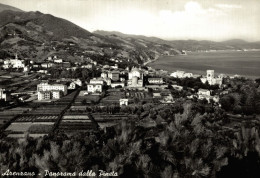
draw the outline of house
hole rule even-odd
[[[101,78],[107,78],[108,76],[108,74],[104,72],[101,73]]]
[[[123,82],[113,82],[112,84],[111,82],[111,87],[114,88],[119,87],[124,88],[125,87],[125,83]]]
[[[64,95],[67,95],[67,86],[62,84],[51,84],[45,83],[41,83],[37,85],[37,91],[52,91],[57,90],[62,91]]]
[[[76,89],[76,83],[75,82],[71,82],[69,86],[68,87],[69,91],[70,90]]]
[[[163,84],[163,79],[161,78],[148,78],[148,83],[151,84]]]
[[[112,71],[108,73],[108,78],[109,78],[113,81],[118,81],[119,79],[119,75],[120,75],[119,71]]]
[[[61,98],[62,95],[60,90],[53,90],[52,93],[52,97],[53,99],[57,99]]]
[[[219,103],[219,96],[215,95],[216,96],[211,96],[210,93],[210,91],[205,89],[199,89],[197,95],[198,93],[198,99],[201,100],[206,99],[208,102],[209,104],[211,100],[217,103],[218,101]]]
[[[92,84],[99,84],[104,85],[104,81],[102,79],[98,79],[94,78],[92,79],[91,79],[89,83]]]
[[[5,89],[0,88],[0,100],[9,101],[10,97],[10,94],[8,92],[7,93]]]
[[[39,91],[38,94],[38,100],[50,100],[51,98],[51,92],[49,91]]]
[[[153,93],[153,98],[161,98],[161,96],[162,98],[161,93]]]
[[[210,96],[210,91],[206,89],[199,89],[198,91],[198,95],[205,95]]]
[[[44,63],[42,63],[41,66],[43,68],[47,68],[55,66],[54,65],[54,63],[48,62]]]
[[[119,102],[120,106],[124,106],[123,105],[127,106],[128,104],[128,99],[119,99]]]
[[[173,74],[169,75],[175,78],[189,78],[193,77],[193,74],[191,73],[185,73],[185,71],[180,71],[176,70],[178,71],[171,73]]]
[[[67,85],[59,84],[51,84],[45,83],[41,83],[37,85],[37,88],[38,100],[42,100],[57,99],[61,98],[62,95],[67,95],[67,89],[68,89]]]
[[[168,104],[174,103],[174,100],[172,95],[170,94],[167,95],[162,97],[164,98],[161,100],[160,101],[161,103]]]
[[[89,84],[88,83],[87,88],[88,93],[101,93],[102,91],[102,84]]]
[[[178,91],[182,91],[183,90],[183,86],[176,85],[172,85],[173,89],[177,90]]]
[[[63,63],[63,59],[54,59],[54,61],[52,62],[57,63]]]
[[[92,64],[88,64],[86,65],[82,65],[81,68],[83,68],[92,69],[93,67],[93,65]]]
[[[175,71],[177,72],[173,72],[170,76],[176,78],[184,78],[184,73],[186,72],[182,71]]]
[[[15,59],[9,59],[4,61],[3,69],[4,67],[4,69],[13,68],[23,68],[25,67],[24,60],[22,60],[18,59],[17,53],[15,56]]]

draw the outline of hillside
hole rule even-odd
[[[10,57],[17,53],[22,58],[27,58],[32,60],[41,61],[52,55],[56,55],[62,57],[67,61],[73,61],[82,60],[82,57],[93,57],[103,61],[112,58],[118,58],[127,61],[141,64],[150,59],[154,59],[161,55],[174,54],[179,53],[169,45],[157,43],[143,39],[127,38],[114,35],[110,36],[105,36],[98,34],[94,34],[64,19],[58,18],[49,14],[44,14],[40,12],[29,12],[7,10],[0,12],[0,58]]]
[[[249,42],[242,40],[238,39],[234,39],[221,42],[217,42],[205,40],[200,41],[196,40],[164,40],[159,38],[153,37],[148,37],[140,35],[132,35],[124,34],[120,32],[112,31],[105,31],[99,30],[94,32],[94,33],[99,34],[106,36],[110,36],[115,35],[126,38],[127,37],[142,39],[144,39],[153,42],[162,44],[166,44],[180,51],[184,50],[189,51],[195,51],[200,50],[204,51],[209,50],[234,50],[253,49],[260,49],[260,43],[258,42]]]
[[[8,5],[2,4],[0,2],[0,12],[7,10],[15,11],[22,12],[22,10]]]

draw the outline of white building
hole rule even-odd
[[[45,83],[41,83],[37,85],[37,91],[50,91],[57,90],[62,91],[64,95],[67,95],[67,86],[62,84],[51,84]]]
[[[63,59],[54,59],[54,63],[62,63],[63,61]]]
[[[45,83],[41,83],[37,85],[37,88],[38,100],[42,100],[57,99],[61,98],[62,95],[67,95],[68,86],[61,84],[51,84]]]
[[[50,100],[51,98],[51,91],[40,91],[36,92],[38,93],[38,100]]]
[[[148,78],[148,83],[151,84],[163,84],[163,79],[161,78]]]
[[[15,59],[9,59],[4,61],[3,69],[4,67],[4,69],[13,68],[23,68],[25,67],[24,60],[19,60],[17,54],[15,55]]]
[[[108,76],[108,74],[104,72],[101,73],[101,78],[107,78]]]
[[[206,89],[199,89],[198,91],[198,95],[205,95],[210,96],[210,91]]]
[[[73,82],[72,81],[68,87],[69,90],[73,90],[76,89],[76,83]]]
[[[126,105],[125,106],[129,105],[128,104],[128,99],[121,99],[119,100],[120,106]]]
[[[53,90],[55,91],[52,91],[52,97],[53,99],[57,99],[61,98],[61,91],[57,90],[58,91]]]
[[[114,88],[119,87],[119,86],[123,88],[125,87],[125,83],[123,82],[113,82],[115,83],[111,83],[111,87]]]
[[[133,69],[129,72],[128,76],[129,80],[127,82],[128,87],[133,88],[139,88],[143,87],[143,73],[140,69],[136,68],[131,68]]]
[[[209,104],[211,99],[212,100],[217,103],[218,101],[219,103],[219,96],[215,95],[216,96],[211,96],[210,91],[205,89],[199,89],[197,95],[198,93],[198,99],[201,100],[206,99],[208,102]]]
[[[207,76],[202,78],[201,77],[201,82],[204,83],[208,82],[209,85],[217,85],[221,86],[222,85],[222,81],[223,81],[222,75],[221,75],[217,78],[214,77],[214,70],[207,70],[206,73],[207,71]]]
[[[178,71],[171,73],[171,75],[169,76],[176,78],[184,78],[184,73],[186,72],[182,71]]]
[[[88,93],[101,93],[102,91],[102,84],[89,84],[88,83],[87,88]]]
[[[104,81],[102,79],[98,79],[94,78],[95,79],[91,79],[89,83],[92,84],[99,84],[104,85]]]
[[[7,94],[5,89],[0,88],[0,100],[8,101],[9,99],[8,94]]]
[[[133,69],[129,72],[128,79],[130,80],[134,77],[136,77],[140,79],[143,79],[143,74],[141,70],[137,68],[133,67],[135,68],[131,68]]]

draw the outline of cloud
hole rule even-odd
[[[215,6],[222,9],[240,9],[243,7],[241,5],[231,4],[216,4]]]

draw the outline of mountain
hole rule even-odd
[[[22,10],[8,5],[2,4],[0,2],[0,12],[7,10],[15,11],[22,12]]]
[[[38,61],[42,61],[51,55],[56,55],[63,58],[66,61],[73,61],[82,60],[82,56],[85,58],[89,57],[101,60],[107,60],[111,58],[117,58],[134,63],[138,63],[142,64],[148,60],[154,59],[161,55],[175,54],[179,53],[175,49],[168,45],[162,44],[139,38],[123,37],[114,35],[108,36],[92,33],[64,19],[55,17],[55,16],[48,14],[44,14],[40,12],[27,12],[16,10],[14,12],[10,6],[8,10],[6,6],[0,5],[0,7],[6,7],[6,10],[0,12],[0,58],[12,57],[16,52],[20,58],[26,58]]]
[[[128,37],[140,39],[145,39],[145,40],[157,43],[164,44],[171,46],[171,47],[180,51],[195,51],[202,50],[200,51],[215,50],[234,50],[253,49],[260,49],[260,43],[258,42],[249,42],[239,39],[234,39],[221,42],[217,42],[206,40],[199,41],[197,40],[164,40],[159,38],[153,37],[148,37],[140,35],[132,35],[124,34],[120,32],[112,31],[105,31],[99,30],[94,32],[94,33],[106,36],[110,36],[115,35],[126,38]]]

